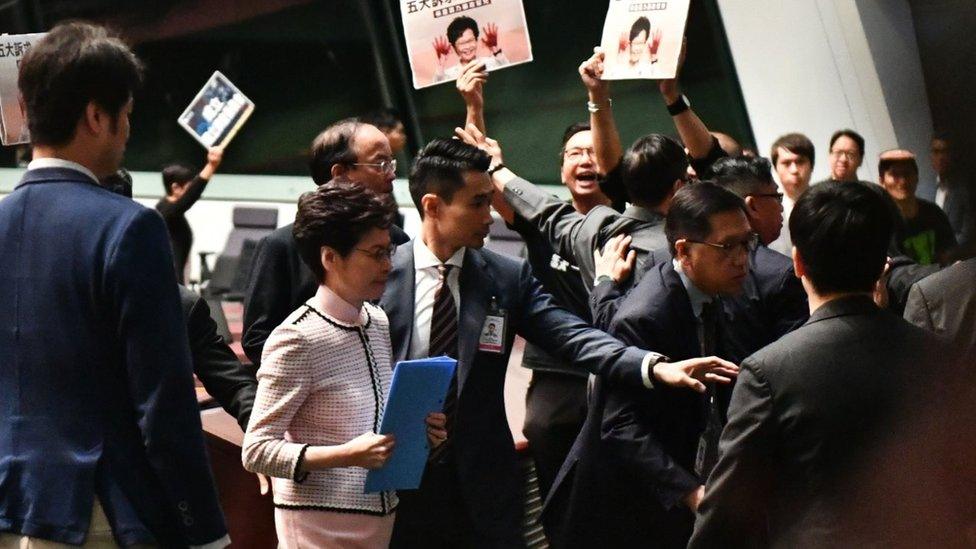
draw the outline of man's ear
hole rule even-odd
[[[802,278],[807,275],[806,268],[801,255],[795,245],[792,248],[792,257],[795,274],[797,278]]]
[[[85,132],[87,135],[94,136],[100,135],[102,131],[102,125],[111,120],[108,116],[94,101],[90,101],[85,107],[82,118],[79,121],[79,129]]]
[[[689,245],[686,239],[677,239],[674,244],[675,250],[674,258],[686,269],[690,266]]]
[[[335,163],[332,167],[330,173],[332,179],[345,176],[350,169],[346,164],[340,163]]]
[[[424,218],[430,217],[431,218],[436,219],[443,204],[439,196],[432,193],[426,193],[421,199],[421,205],[424,214]]]
[[[745,206],[746,204],[747,211],[752,212],[756,211],[755,205],[756,201],[756,198],[752,196],[746,196],[744,199]]]

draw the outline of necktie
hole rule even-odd
[[[438,269],[440,278],[440,286],[435,295],[431,324],[429,351],[429,356],[434,357],[441,356],[458,357],[457,328],[457,310],[453,296],[448,283],[448,278],[452,265],[439,265]],[[443,458],[450,443],[453,426],[454,415],[457,405],[457,371],[455,370],[444,402],[443,413],[447,416],[446,429],[448,433],[448,439],[439,446],[431,450],[428,461],[439,461]]]
[[[706,421],[705,428],[699,439],[698,449],[695,465],[695,470],[702,482],[706,479],[717,461],[718,455],[718,444],[723,427],[714,383],[708,383],[706,395],[707,400],[705,413]],[[711,356],[715,354],[716,346],[716,335],[720,303],[716,298],[702,306],[699,328],[699,339],[701,356]]]

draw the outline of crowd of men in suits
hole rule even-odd
[[[422,224],[413,240],[395,225],[389,232],[396,249],[381,306],[388,316],[395,360],[423,357],[432,325],[430,284],[441,266],[451,266],[440,279],[457,298],[457,377],[452,389],[445,456],[428,462],[420,489],[401,492],[392,547],[521,547],[522,481],[504,409],[503,382],[516,335],[529,342],[523,363],[534,370],[525,428],[545,499],[543,523],[553,547],[902,546],[966,547],[976,545],[976,433],[972,422],[976,357],[976,259],[965,259],[974,232],[965,188],[944,164],[935,209],[914,196],[918,162],[910,151],[888,151],[879,159],[880,185],[857,181],[865,144],[847,129],[831,139],[832,180],[810,185],[814,146],[801,134],[787,134],[773,145],[770,161],[722,145],[690,107],[675,78],[658,84],[680,140],[652,132],[624,149],[615,126],[599,51],[580,66],[590,120],[570,126],[561,140],[559,173],[573,200],[563,202],[515,173],[484,123],[486,68],[476,60],[462,69],[457,84],[467,114],[454,139],[437,139],[420,149],[408,181]],[[222,547],[229,542],[205,455],[191,372],[245,429],[257,384],[218,337],[203,300],[177,284],[162,218],[100,184],[120,168],[134,93],[142,79],[142,64],[126,46],[97,26],[72,23],[57,26],[23,58],[19,82],[28,114],[34,157],[17,189],[0,202],[0,507],[0,548],[40,539],[59,543]],[[289,224],[258,245],[245,303],[243,349],[256,366],[271,330],[314,294],[319,282],[301,259]],[[391,194],[396,164],[388,135],[359,118],[332,123],[312,141],[310,170],[316,185],[341,178],[380,194]],[[493,209],[525,239],[528,261],[483,250]],[[487,350],[478,339],[489,317],[502,335],[501,350]],[[940,136],[932,149],[944,151],[950,143]]]

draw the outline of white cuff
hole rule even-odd
[[[228,534],[219,539],[209,543],[203,545],[191,546],[190,545],[191,549],[222,549],[230,545],[231,541]]]
[[[642,381],[645,387],[649,389],[654,389],[652,368],[661,358],[661,356],[655,353],[648,352],[642,360],[641,371]]]

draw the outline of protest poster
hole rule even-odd
[[[603,80],[633,79],[667,79],[675,77],[689,8],[690,0],[647,1],[643,0],[611,0],[604,27],[601,43],[605,56]]]
[[[218,70],[214,73],[178,119],[178,123],[206,148],[217,147],[222,148],[227,145],[254,110],[255,104],[245,96]]]
[[[482,60],[489,71],[533,61],[532,52],[522,0],[401,0],[400,5],[406,44],[415,90],[458,79],[462,66],[476,59]]]
[[[33,44],[40,40],[47,33],[34,33],[32,34],[10,35],[6,34],[0,35],[0,141],[5,145],[13,145],[29,142],[30,137],[25,114],[21,101],[17,83],[19,67],[21,60]]]

